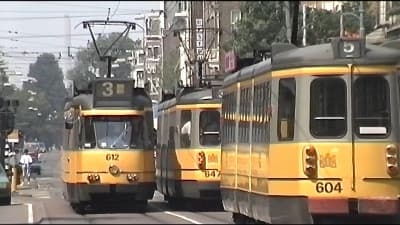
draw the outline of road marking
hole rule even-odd
[[[30,203],[24,203],[28,208],[28,222],[29,224],[33,224],[33,205]]]
[[[164,211],[165,214],[166,212],[166,214],[174,216],[182,219],[192,223],[195,224],[202,224],[202,223],[195,220],[189,218],[185,216],[181,215],[168,211]]]

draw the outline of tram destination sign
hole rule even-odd
[[[94,100],[96,106],[104,106],[108,105],[110,106],[115,105],[111,102],[117,103],[119,105],[124,105],[129,104],[132,98],[133,86],[133,80],[99,80],[94,82],[94,92],[95,102]]]

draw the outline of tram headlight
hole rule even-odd
[[[204,152],[205,151],[200,151],[202,152],[198,152],[197,155],[197,163],[199,168],[201,169],[205,169],[206,167],[206,156]]]
[[[139,176],[138,178],[137,174],[133,173],[134,174],[130,173],[128,174],[127,175],[127,180],[130,182],[135,182],[139,180]]]
[[[392,144],[391,144],[387,146],[386,147],[386,156],[387,168],[387,172],[390,176],[394,176],[398,175],[399,171],[398,164],[398,150],[396,146]]]
[[[317,152],[315,148],[313,146],[309,145],[309,146],[304,147],[303,151],[304,157],[304,164],[305,164],[304,168],[304,172],[308,177],[312,177],[316,176],[317,172],[317,163],[318,161],[317,156]]]
[[[90,184],[91,183],[92,183],[100,181],[100,176],[97,174],[90,174],[90,176],[89,174],[87,178]]]
[[[120,168],[119,170],[118,166],[114,165],[111,165],[109,168],[109,172],[113,175],[115,176],[119,174],[120,172]]]

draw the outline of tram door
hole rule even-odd
[[[369,180],[380,179],[388,179],[397,174],[397,160],[398,150],[396,146],[398,142],[397,125],[399,121],[391,121],[398,118],[392,115],[397,108],[393,107],[397,104],[390,104],[396,100],[397,93],[394,88],[389,88],[396,85],[395,76],[390,75],[390,71],[385,72],[379,71],[373,72],[372,70],[371,74],[358,74],[356,73],[352,75],[352,92],[353,140],[354,162],[352,190],[357,191],[358,195],[366,196],[372,194],[368,184]],[[356,68],[352,71],[363,71],[362,66]],[[362,183],[364,185],[356,185]]]

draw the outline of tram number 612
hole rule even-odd
[[[106,154],[106,160],[108,161],[113,160],[117,160],[115,161],[119,160],[119,154]]]
[[[333,182],[317,182],[315,187],[317,192],[320,193],[329,193],[336,192],[341,193],[343,189],[342,186],[341,182],[331,183]]]

